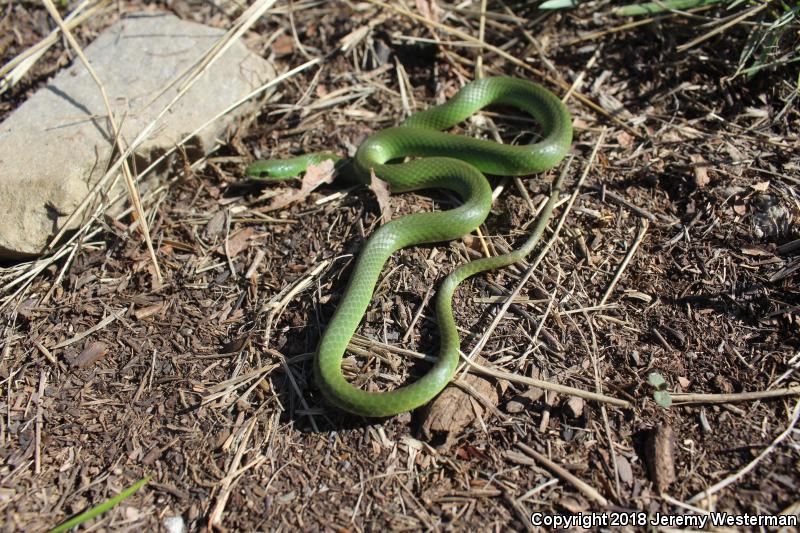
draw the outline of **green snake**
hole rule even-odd
[[[369,417],[384,417],[415,409],[433,399],[453,378],[459,359],[460,341],[452,309],[453,294],[459,284],[471,275],[519,262],[531,251],[552,212],[557,194],[551,196],[540,217],[540,223],[523,246],[511,253],[479,259],[460,266],[445,278],[437,293],[435,311],[440,333],[440,353],[437,361],[425,375],[412,383],[387,392],[368,392],[346,381],[340,366],[346,349],[369,305],[383,266],[393,252],[412,245],[457,239],[475,230],[487,218],[492,202],[492,191],[484,174],[519,176],[542,172],[557,165],[568,151],[572,140],[571,117],[567,108],[555,95],[539,85],[525,80],[503,77],[478,79],[466,85],[447,102],[412,115],[399,126],[378,131],[363,141],[351,161],[329,153],[310,154],[289,159],[258,161],[247,168],[246,173],[252,178],[286,179],[303,173],[309,165],[332,159],[337,167],[362,183],[370,183],[371,173],[390,184],[392,193],[439,187],[454,192],[464,203],[448,211],[411,214],[384,224],[369,237],[358,257],[346,290],[320,341],[314,363],[315,380],[326,400],[345,411]],[[517,146],[460,136],[444,132],[489,104],[510,105],[531,115],[542,127],[542,139],[534,144]]]

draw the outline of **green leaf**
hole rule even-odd
[[[666,388],[666,382],[661,374],[656,372],[654,372],[649,374],[648,379],[648,383],[657,390],[662,390]]]
[[[49,533],[61,533],[79,525],[84,522],[89,520],[111,509],[119,503],[133,494],[144,485],[150,481],[151,475],[140,480],[130,487],[124,490],[116,496],[68,520],[49,531]]]
[[[550,10],[572,8],[576,7],[580,2],[582,0],[547,0],[541,4],[540,3],[539,9],[544,10]]]
[[[729,0],[665,0],[662,2],[654,2],[639,4],[632,4],[620,7],[614,10],[614,15],[619,16],[636,16],[656,14],[673,10],[683,10],[690,9]]]
[[[672,404],[672,400],[671,395],[666,391],[660,390],[653,393],[653,397],[656,403],[665,408],[669,408]]]

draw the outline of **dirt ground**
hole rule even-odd
[[[96,222],[99,232],[24,284],[9,287],[32,263],[5,264],[1,272],[0,343],[0,531],[43,531],[119,493],[146,475],[150,483],[88,526],[95,530],[161,530],[169,517],[180,516],[189,530],[368,530],[531,530],[530,515],[632,510],[675,515],[713,510],[752,514],[800,513],[800,441],[797,394],[768,399],[714,397],[700,404],[680,393],[734,394],[794,388],[800,380],[800,300],[798,63],[734,77],[753,25],[735,24],[689,48],[680,48],[731,18],[723,6],[637,19],[613,16],[613,5],[597,1],[559,12],[543,12],[530,3],[488,2],[484,18],[478,0],[431,8],[429,2],[280,2],[245,35],[249,47],[273,59],[280,73],[316,57],[323,61],[280,84],[270,102],[232,131],[226,144],[197,166],[177,159],[164,187],[144,199],[165,283],[155,288],[147,249],[129,217]],[[350,154],[369,133],[397,124],[410,112],[441,102],[474,77],[476,61],[485,75],[510,75],[539,81],[567,100],[576,127],[563,197],[577,193],[560,232],[528,281],[518,288],[527,265],[478,276],[459,287],[454,306],[466,354],[479,342],[510,292],[516,297],[480,351],[484,366],[599,393],[628,402],[625,407],[543,391],[518,380],[474,379],[449,393],[459,409],[449,411],[450,433],[425,434],[431,411],[369,421],[325,405],[311,377],[311,359],[320,335],[336,306],[359,248],[380,223],[381,208],[372,190],[332,183],[279,210],[267,211],[270,200],[297,183],[262,185],[244,181],[244,168],[251,160],[327,150]],[[424,373],[427,363],[405,357],[400,349],[435,356],[439,338],[430,301],[437,283],[459,263],[520,244],[557,171],[519,180],[492,178],[501,191],[479,236],[400,251],[390,260],[359,333],[346,373],[367,388],[390,388]],[[83,45],[124,13],[138,8],[171,10],[181,17],[225,28],[242,10],[236,3],[114,3],[75,32]],[[44,37],[54,25],[39,3],[3,2],[0,15],[0,58],[3,64]],[[512,110],[494,109],[457,130],[464,134],[523,144],[536,138],[536,126]],[[59,41],[17,86],[0,96],[1,119],[74,57]],[[392,216],[453,206],[450,195],[434,192],[391,196]],[[647,380],[652,371],[662,374],[675,403],[660,407]],[[702,498],[693,496],[732,476],[731,483]],[[547,241],[568,205],[563,202],[543,239]],[[796,24],[780,46],[798,46]]]

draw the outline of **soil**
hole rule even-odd
[[[279,3],[246,34],[247,45],[273,60],[280,73],[318,56],[325,61],[286,80],[260,112],[238,126],[220,149],[195,166],[177,157],[163,187],[144,201],[164,281],[157,287],[147,250],[130,217],[95,222],[100,231],[20,286],[9,287],[32,263],[6,264],[0,272],[3,302],[0,318],[0,531],[42,531],[110,498],[147,475],[152,481],[90,525],[112,531],[165,529],[165,519],[180,515],[188,530],[471,530],[532,529],[529,515],[628,510],[674,515],[687,513],[693,496],[736,473],[765,451],[755,468],[707,498],[694,499],[691,507],[740,514],[798,514],[800,450],[797,428],[768,448],[797,417],[797,395],[739,402],[678,404],[679,393],[735,394],[798,386],[800,312],[798,235],[800,166],[796,63],[734,77],[753,26],[738,24],[685,50],[678,47],[706,33],[729,15],[724,7],[667,15],[628,29],[607,3],[589,2],[573,9],[544,13],[531,4],[488,3],[484,40],[520,61],[469,44],[447,28],[479,37],[481,2],[444,5],[435,27],[371,1]],[[564,96],[565,89],[532,73],[531,68],[576,88],[605,112],[594,111],[572,95],[567,101],[576,125],[564,196],[587,174],[561,231],[480,352],[485,364],[523,377],[534,377],[626,400],[627,407],[569,398],[511,380],[461,388],[460,421],[444,439],[423,432],[429,411],[370,421],[328,407],[313,382],[310,360],[346,285],[354,257],[385,211],[372,189],[333,182],[276,211],[266,209],[272,199],[297,183],[258,184],[244,179],[244,167],[253,160],[323,150],[350,154],[366,136],[450,96],[473,77],[479,56],[484,74],[532,78]],[[501,253],[519,244],[559,169],[528,179],[491,178],[502,191],[478,237],[403,250],[390,259],[359,332],[362,349],[344,362],[347,374],[367,389],[390,389],[424,373],[427,363],[402,356],[397,348],[435,356],[439,341],[431,302],[438,282],[457,265],[486,253]],[[475,346],[527,269],[523,265],[482,275],[460,286],[453,303],[466,354]],[[239,4],[177,2],[117,5],[90,18],[75,33],[84,45],[125,12],[141,8],[171,10],[181,17],[225,28],[242,12]],[[4,63],[45,37],[54,25],[39,3],[3,2],[0,17],[0,63]],[[511,110],[496,109],[455,129],[462,134],[522,143],[535,139],[537,127]],[[0,96],[1,119],[74,58],[60,40],[17,85]],[[454,206],[452,196],[435,191],[391,196],[392,216]],[[675,403],[666,409],[655,402],[648,375],[661,374]],[[431,19],[430,2],[420,0],[409,12]]]

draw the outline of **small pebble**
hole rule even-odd
[[[186,530],[185,524],[182,517],[179,515],[164,518],[163,522],[163,526],[167,533],[184,533]]]

